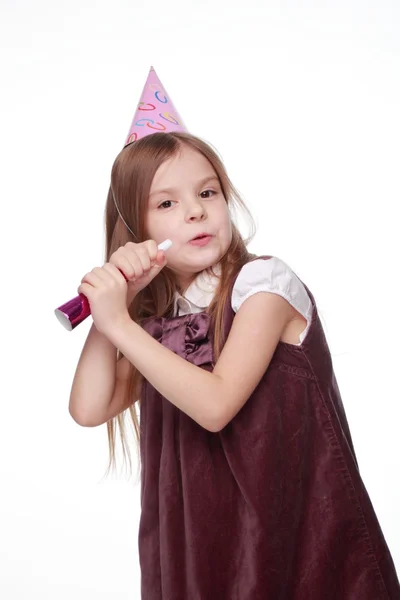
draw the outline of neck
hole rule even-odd
[[[193,275],[183,278],[179,278],[178,283],[178,290],[181,295],[183,295],[191,284],[196,278],[198,274],[197,273]]]

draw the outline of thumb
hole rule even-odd
[[[151,268],[147,274],[137,280],[137,285],[141,287],[147,286],[158,274],[167,263],[167,260],[164,251],[160,250],[157,254],[155,264]]]
[[[166,265],[167,261],[165,253],[163,250],[159,250],[156,257],[156,261],[152,268],[150,271],[150,274],[154,269],[156,272],[160,270]]]
[[[167,260],[164,251],[160,250],[157,254],[155,263],[147,274],[134,281],[128,282],[128,295],[127,299],[129,305],[138,292],[145,288],[157,275],[167,263]]]

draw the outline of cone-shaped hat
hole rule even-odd
[[[167,92],[161,83],[153,67],[151,68],[145,85],[134,117],[127,137],[124,146],[146,136],[158,132],[187,131]]]

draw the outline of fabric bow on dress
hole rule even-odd
[[[210,318],[209,313],[199,313],[186,315],[169,319],[162,317],[150,317],[144,320],[141,325],[151,336],[173,352],[183,357],[189,362],[197,366],[200,366],[213,363],[213,353],[212,344],[209,336],[210,326]]]

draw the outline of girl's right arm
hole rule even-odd
[[[82,426],[92,427],[100,425],[110,420],[133,404],[140,396],[140,383],[132,398],[127,398],[126,390],[129,382],[130,362],[124,357],[117,361],[117,349],[93,324],[81,353],[72,386],[69,405],[69,411],[73,419]],[[128,307],[138,292],[145,288],[166,264],[165,252],[159,249],[154,239],[137,244],[129,242],[115,251],[110,258],[112,269],[116,268],[121,271],[128,283],[126,302]],[[110,264],[105,264],[106,268],[96,269],[85,275],[78,290],[79,294],[85,284],[89,291],[94,290],[93,286],[106,283],[105,287],[115,291],[115,277],[110,277]]]
[[[117,351],[114,345],[92,325],[81,354],[75,374],[71,390],[69,405],[69,411],[73,419],[81,426],[94,427],[105,423],[125,410],[137,400],[139,394],[135,393],[134,397],[129,399],[126,395],[130,366],[128,360],[123,356],[117,363]]]

